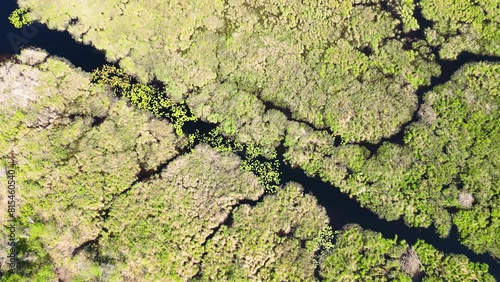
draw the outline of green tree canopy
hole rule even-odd
[[[292,165],[298,165],[311,175],[318,175],[353,196],[362,204],[388,220],[394,220],[403,217],[409,226],[429,227],[432,223],[440,235],[447,237],[453,223],[458,227],[461,243],[479,253],[489,252],[496,257],[500,256],[499,248],[500,242],[497,232],[500,222],[499,215],[496,211],[499,204],[500,170],[499,155],[500,149],[499,107],[500,103],[497,82],[500,78],[499,64],[491,63],[466,64],[450,81],[427,93],[418,115],[419,121],[411,125],[405,133],[404,146],[388,143],[384,143],[370,159],[366,149],[356,145],[332,147],[333,138],[327,134],[314,131],[306,126],[293,123],[288,127],[285,145],[289,147],[285,156]]]
[[[347,225],[335,235],[335,244],[331,252],[323,257],[320,267],[320,274],[324,281],[414,281],[419,278],[423,281],[495,281],[494,277],[487,273],[487,266],[470,262],[464,255],[444,255],[422,241],[417,241],[415,245],[409,246],[405,241],[383,238],[380,233],[362,229],[357,225]]]
[[[420,4],[423,16],[432,22],[432,26],[425,31],[427,40],[431,45],[440,47],[439,52],[442,58],[449,59],[455,59],[460,52],[465,51],[482,54],[500,56],[500,50],[499,45],[500,37],[500,12],[498,5],[500,4],[498,0],[480,0],[476,1],[458,0],[447,0],[441,1],[423,0]]]
[[[263,111],[265,103],[284,109],[295,119],[305,121],[319,128],[327,128],[349,141],[377,141],[396,132],[400,126],[410,119],[417,106],[416,89],[429,84],[431,76],[439,74],[439,67],[432,61],[434,57],[424,41],[406,38],[403,32],[416,29],[416,24],[410,12],[414,7],[413,3],[391,4],[398,12],[393,14],[379,2],[362,4],[351,1],[306,1],[271,2],[250,0],[240,1],[217,1],[173,2],[165,5],[154,1],[101,2],[88,0],[70,4],[59,1],[41,1],[23,0],[21,6],[30,8],[29,16],[48,24],[51,28],[68,30],[75,37],[105,51],[108,59],[119,62],[126,72],[136,75],[144,82],[156,78],[166,83],[169,88],[169,94],[176,102],[185,97],[197,116],[209,121],[220,123],[224,133],[243,142],[254,142],[270,150],[276,147],[283,136],[283,113]],[[266,134],[261,134],[261,128],[266,128]]]

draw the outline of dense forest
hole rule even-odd
[[[18,54],[0,64],[0,202],[0,222],[8,227],[0,231],[0,281],[495,281],[500,253],[500,91],[499,2],[486,0],[406,1],[264,1],[260,0],[216,1],[99,1],[21,0],[8,20],[18,28],[40,23],[53,30],[68,32],[78,42],[104,51],[108,63],[89,72],[62,58],[26,44]],[[470,252],[490,258],[486,263],[459,253],[447,252],[421,238],[412,243],[365,228],[356,220],[340,228],[331,228],[335,217],[320,203],[330,201],[306,192],[308,184],[282,180],[283,167],[302,170],[310,179],[318,179],[348,196],[387,222],[402,219],[411,230],[431,230],[439,237],[454,240]],[[15,239],[17,269],[8,269],[13,235]],[[9,189],[15,171],[16,191]]]

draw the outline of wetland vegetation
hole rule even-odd
[[[23,47],[21,53],[0,64],[0,154],[7,165],[9,155],[17,155],[16,176],[19,187],[17,217],[18,270],[4,274],[0,281],[366,281],[394,280],[405,281],[495,281],[498,277],[500,210],[500,128],[499,124],[500,38],[497,1],[432,1],[207,1],[203,0],[162,3],[155,1],[68,1],[21,0],[9,19],[16,28],[34,23],[69,34],[77,41],[103,51],[107,61],[83,62],[80,69],[77,55],[65,60],[62,53]],[[326,197],[342,192],[357,206],[346,209],[350,223],[338,228],[333,222],[345,222],[329,203],[339,200]],[[438,237],[455,242],[469,251],[447,250],[431,241]],[[409,228],[394,231],[396,236],[384,237],[391,221],[402,220]],[[407,242],[406,231],[425,230],[436,234]],[[6,258],[7,231],[2,229],[0,258]],[[319,180],[332,192],[320,193],[309,186]],[[376,214],[378,225],[364,224],[364,214]],[[6,189],[0,193],[0,201],[7,203]],[[0,218],[5,222],[8,209],[1,209]]]

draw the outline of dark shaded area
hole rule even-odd
[[[7,35],[10,33],[19,32],[20,30],[15,28],[10,22],[8,18],[12,12],[17,8],[17,4],[15,0],[3,0],[2,3],[2,7],[0,10],[0,29],[2,32],[0,39],[0,54],[13,54],[15,53],[13,49],[10,45]]]
[[[266,112],[272,109],[280,112],[285,115],[285,116],[289,121],[293,121],[304,124],[313,129],[318,131],[322,131],[322,130],[327,132],[331,135],[334,135],[333,131],[329,128],[326,127],[320,128],[316,126],[312,123],[308,121],[298,119],[294,118],[292,112],[287,108],[281,107],[276,105],[271,102],[263,100],[262,99],[259,94],[258,96],[256,96],[265,106],[265,112]]]
[[[260,95],[256,97],[259,98],[262,103],[264,103],[266,112],[272,109],[279,111],[286,116],[289,121],[292,121],[307,125],[309,127],[317,131],[324,131],[334,138],[334,142],[332,145],[336,147],[340,146],[342,143],[342,138],[340,135],[336,135],[331,129],[326,127],[322,128],[319,128],[310,122],[297,119],[293,117],[291,111],[287,108],[280,107],[268,101],[261,100]],[[286,148],[281,143],[277,149],[278,155],[281,152],[285,153]],[[370,53],[371,49],[367,47]]]
[[[225,227],[230,227],[233,225],[234,219],[233,221],[233,216],[234,210],[238,207],[242,205],[248,205],[252,207],[254,207],[260,202],[264,199],[262,195],[260,198],[256,200],[244,199],[239,201],[236,205],[232,207],[227,217],[221,225],[220,225],[216,228],[217,230],[214,229],[214,231],[208,238],[207,236],[206,242],[207,242],[215,235],[222,225],[227,226]]]
[[[99,241],[102,237],[101,233],[95,238],[87,241],[83,243],[73,250],[71,258],[72,257],[73,258],[81,252],[85,250],[86,254],[91,256],[93,260],[102,264],[111,264],[115,263],[114,259],[108,256],[104,255],[101,254],[99,248]],[[103,228],[103,232],[108,232],[107,228]],[[107,236],[111,237],[111,235]]]
[[[76,18],[71,18],[70,22],[68,23],[71,25],[76,25],[79,21],[78,17]]]
[[[417,282],[422,281],[426,274],[425,275],[425,271],[417,271],[417,272],[413,278],[412,276],[412,282]]]
[[[284,144],[284,141],[282,140],[279,145],[276,149],[276,151],[278,155],[282,155],[286,153],[287,149]]]
[[[252,207],[255,207],[258,203],[263,201],[265,194],[263,194],[257,200],[245,199],[239,200],[235,205],[231,206],[231,207],[226,218],[223,222],[213,229],[213,231],[205,240],[203,245],[204,245],[214,237],[218,232],[222,226],[230,227],[232,226],[234,221],[233,216],[234,211],[242,205],[248,205]]]
[[[168,165],[179,157],[189,152],[190,152],[190,148],[182,148],[177,155],[167,160],[155,168],[146,169],[143,164],[140,164],[140,170],[136,174],[136,178],[130,185],[130,186],[123,190],[119,193],[114,195],[113,196],[109,203],[111,203],[117,198],[127,193],[137,184],[141,182],[146,182],[152,179],[156,176],[159,176]],[[104,210],[109,212],[109,206]],[[107,216],[102,219],[106,220]]]

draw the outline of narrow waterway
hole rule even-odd
[[[59,56],[68,60],[85,71],[90,72],[106,63],[105,54],[95,49],[94,47],[77,43],[68,32],[56,31],[50,30],[44,25],[37,23],[18,29],[11,24],[8,19],[10,13],[18,7],[15,0],[4,0],[0,9],[0,55],[10,55],[19,53],[19,49],[30,46],[41,48],[47,51],[52,55]]]
[[[380,232],[387,238],[397,237],[406,241],[411,244],[421,239],[432,245],[437,249],[446,253],[465,254],[471,261],[489,264],[490,273],[500,280],[500,264],[487,254],[479,255],[474,253],[459,243],[456,229],[452,229],[451,236],[443,240],[431,229],[410,228],[401,220],[391,222],[381,219],[375,214],[344,194],[337,188],[323,182],[316,178],[308,177],[301,169],[294,169],[284,163],[281,153],[279,159],[281,163],[282,179],[283,183],[290,181],[298,182],[303,186],[306,192],[315,196],[320,204],[326,209],[329,216],[331,226],[336,230],[349,223],[358,223],[364,228]],[[33,24],[22,29],[15,29],[8,21],[8,15],[18,6],[14,0],[6,0],[0,10],[0,58],[6,58],[10,55],[18,53],[19,48],[31,46],[44,49],[52,55],[58,56],[66,59],[76,66],[89,72],[108,63],[105,59],[105,54],[92,47],[79,44],[66,32],[54,31],[41,24]],[[487,60],[498,61],[498,58],[476,56],[472,54],[465,53],[455,61],[445,61],[439,60],[443,74],[439,77],[433,79],[431,85],[419,90],[419,101],[421,105],[424,93],[433,87],[448,81],[453,73],[465,63],[473,61]],[[402,127],[401,131],[377,144],[365,144],[374,154],[382,142],[402,143],[405,128],[409,123]],[[199,121],[194,123],[189,123],[188,131],[200,130],[202,132],[208,132],[214,125]],[[412,121],[417,119],[416,113]]]

